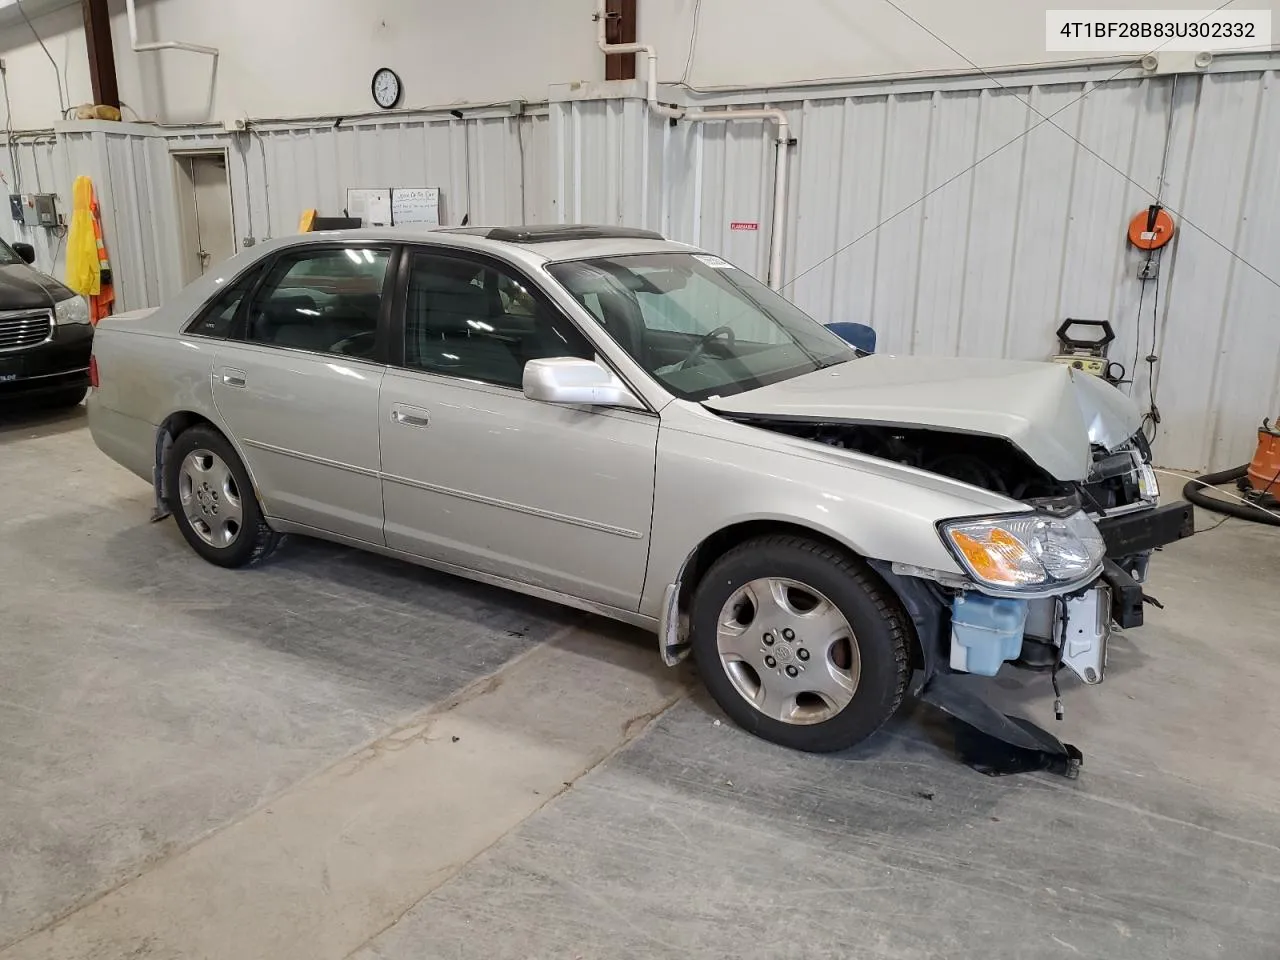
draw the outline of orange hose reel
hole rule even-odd
[[[1135,215],[1131,220],[1128,227],[1128,238],[1131,244],[1140,249],[1150,251],[1161,248],[1173,238],[1175,227],[1173,218],[1158,204],[1153,204],[1146,210]]]

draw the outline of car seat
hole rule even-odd
[[[249,320],[247,335],[249,340],[308,350],[325,351],[334,342],[331,327],[320,314],[315,299],[307,295],[290,295],[281,297],[273,297],[256,306]]]
[[[410,282],[406,330],[406,362],[424,369],[447,371],[501,383],[519,383],[523,367],[508,344],[494,337],[486,291],[473,280],[479,268],[437,261],[428,269],[415,269]]]

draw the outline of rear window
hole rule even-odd
[[[224,339],[228,337],[239,307],[245,296],[253,287],[261,272],[261,268],[254,268],[247,271],[221,290],[205,308],[195,321],[187,327],[186,332],[195,335]]]

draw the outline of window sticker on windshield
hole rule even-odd
[[[714,255],[694,254],[694,258],[711,267],[718,269],[733,269],[733,265],[722,259]]]

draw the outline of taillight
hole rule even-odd
[[[91,355],[89,366],[89,378],[91,386],[94,388],[99,388],[99,374],[96,356]]]

